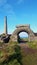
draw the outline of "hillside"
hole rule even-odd
[[[20,44],[15,42],[11,42],[7,44],[4,43],[0,43],[0,65],[37,65],[37,42],[29,42],[25,44],[24,42],[24,44],[22,43]]]

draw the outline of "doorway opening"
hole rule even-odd
[[[18,42],[20,43],[24,43],[28,42],[28,37],[29,37],[27,32],[20,32],[18,35]]]

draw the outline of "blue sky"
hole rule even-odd
[[[35,32],[37,32],[37,0],[0,0],[0,34],[4,32],[4,16],[7,16],[7,19],[8,23],[7,21],[8,25],[8,33],[11,33],[15,30],[16,26],[16,25],[21,24],[30,24],[31,29]]]
[[[28,34],[26,32],[22,32],[19,34],[20,38],[28,38]]]

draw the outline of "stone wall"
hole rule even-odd
[[[18,36],[20,32],[24,32],[28,33],[29,38],[28,36],[30,42],[31,41],[37,40],[37,37],[35,36],[33,31],[31,30],[30,25],[19,25],[17,26],[16,27],[16,28],[11,37],[12,42],[13,41],[16,41],[17,43]]]

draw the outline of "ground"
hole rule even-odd
[[[0,65],[37,65],[37,41],[35,42],[36,41],[32,42],[22,43],[21,44],[17,42],[11,42],[4,44],[6,43],[0,43]]]

